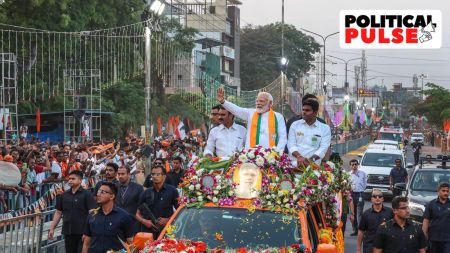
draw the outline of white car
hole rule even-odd
[[[360,170],[364,171],[367,176],[367,186],[364,195],[371,194],[372,189],[376,188],[381,190],[385,196],[392,196],[392,192],[389,188],[389,177],[391,169],[395,166],[395,159],[401,159],[403,167],[407,168],[406,167],[405,159],[404,154],[402,150],[394,149],[386,149],[367,149],[364,154],[361,160],[360,166]],[[413,166],[412,164],[408,164],[408,168]]]
[[[424,141],[424,135],[421,133],[412,133],[411,137],[410,138],[410,142],[413,143],[417,140],[418,143],[422,143],[423,145]]]
[[[382,144],[386,145],[393,146],[397,147],[397,149],[401,149],[398,142],[397,141],[387,140],[376,140],[375,139],[374,144]]]
[[[384,144],[378,144],[372,143],[374,144],[369,144],[367,149],[383,149],[381,150],[386,149],[384,150],[388,149],[399,150],[398,145],[396,146]]]

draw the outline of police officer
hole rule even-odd
[[[357,253],[372,253],[373,249],[372,244],[378,228],[380,224],[382,224],[394,217],[392,209],[383,205],[384,199],[383,195],[381,191],[377,189],[373,189],[371,197],[372,207],[366,210],[362,215],[361,220],[359,224],[357,242]],[[363,251],[361,251],[361,244],[363,241]]]
[[[423,218],[423,223],[422,227],[423,231],[428,238],[431,244],[431,253],[450,253],[450,229],[449,231],[450,223],[450,201],[448,200],[449,192],[449,183],[444,182],[439,184],[437,192],[438,192],[438,198],[430,201],[426,206]]]
[[[408,197],[398,196],[392,200],[392,207],[394,214],[394,218],[379,226],[373,244],[374,249],[372,253],[426,253],[427,242],[426,237],[419,224],[419,223],[409,219],[410,213]]]

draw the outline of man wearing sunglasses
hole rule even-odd
[[[115,205],[115,199],[117,195],[117,185],[110,182],[102,181],[97,193],[97,202],[100,207],[93,212],[90,213],[87,219],[84,235],[82,253],[103,253],[112,250],[117,251],[122,249],[123,247],[121,240],[130,244],[132,243],[132,238],[135,234],[132,216],[127,213],[126,211]]]
[[[151,231],[156,239],[159,235],[159,234],[173,214],[175,209],[178,208],[178,199],[179,195],[176,188],[169,184],[165,183],[166,177],[166,170],[161,166],[154,166],[151,171],[152,181],[153,182],[152,186],[144,191],[141,195],[139,201],[139,207],[136,213],[136,218],[143,226],[141,230],[144,231]]]
[[[409,201],[407,197],[397,196],[392,201],[392,207],[394,214],[394,218],[379,226],[373,244],[373,253],[426,253],[427,239],[419,223],[413,220],[409,219],[410,215]]]
[[[349,164],[351,168],[351,186],[353,203],[354,209],[354,213],[353,228],[354,232],[350,235],[355,237],[358,233],[357,231],[358,229],[358,221],[362,218],[360,218],[362,214],[364,206],[363,193],[366,188],[367,180],[365,172],[359,170],[359,163],[356,159],[352,159]]]
[[[392,209],[383,205],[384,199],[383,195],[381,191],[373,188],[371,198],[372,207],[365,211],[362,215],[361,220],[359,224],[358,230],[357,245],[357,253],[372,253],[373,249],[372,244],[378,228],[380,224],[382,224],[394,217]],[[361,251],[361,245],[363,242],[363,251]]]

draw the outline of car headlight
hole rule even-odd
[[[424,205],[412,202],[409,202],[409,206],[411,210],[411,212],[414,214],[418,214],[416,215],[422,216],[425,210],[425,206]]]

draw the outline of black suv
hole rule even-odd
[[[447,156],[438,156],[435,158],[428,156],[420,159],[419,167],[415,169],[410,177],[408,184],[402,183],[395,184],[395,188],[403,190],[405,196],[409,197],[409,205],[411,212],[411,217],[417,221],[422,222],[426,204],[433,199],[437,198],[437,186],[442,182],[450,183],[450,166],[447,165]]]

